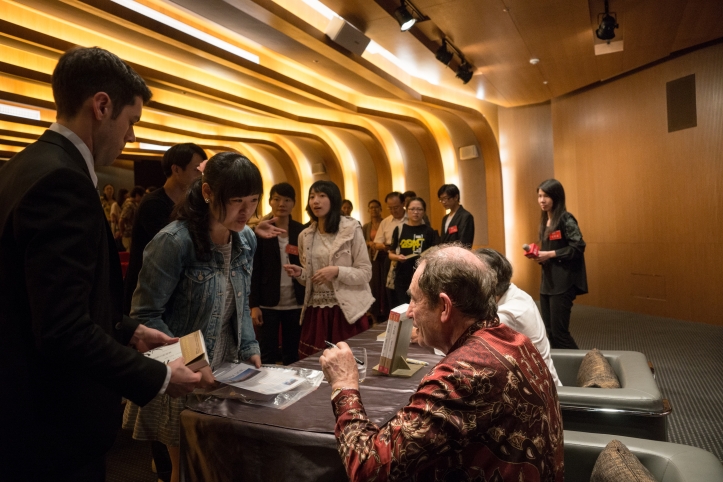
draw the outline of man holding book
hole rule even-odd
[[[332,404],[337,421],[335,431],[339,452],[350,480],[381,480],[414,478],[424,474],[424,480],[491,480],[562,481],[564,476],[563,457],[563,430],[555,383],[543,360],[529,339],[498,322],[494,292],[495,277],[473,253],[458,246],[442,245],[424,252],[410,287],[411,301],[407,315],[412,318],[425,345],[440,349],[447,354],[423,379],[408,405],[404,407],[384,426],[378,427],[367,418],[359,391],[356,366],[348,346],[342,342],[337,347],[326,350],[319,361],[332,389]]]
[[[122,395],[143,406],[159,393],[177,396],[190,392],[201,379],[179,360],[165,365],[137,353],[174,339],[122,315],[122,281],[119,257],[97,193],[95,167],[112,164],[127,142],[136,142],[133,127],[140,119],[143,104],[152,94],[138,74],[114,54],[99,48],[79,48],[68,51],[60,59],[52,75],[53,96],[57,107],[57,120],[34,142],[11,159],[0,171],[0,337],[3,345],[0,362],[5,369],[0,417],[0,464],[3,480],[63,481],[68,480],[105,481],[105,452],[112,446],[118,427],[118,411]]]

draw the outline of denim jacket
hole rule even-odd
[[[204,336],[209,359],[213,359],[213,351],[221,329],[221,319],[223,308],[223,294],[227,289],[227,279],[223,275],[223,255],[212,248],[212,261],[201,261],[197,259],[186,221],[174,221],[159,232],[145,248],[138,284],[133,294],[131,316],[143,322],[146,326],[157,329],[171,336],[182,336],[200,329]],[[240,233],[232,236],[232,250],[230,266],[230,278],[236,298],[236,319],[232,321],[236,334],[238,359],[229,361],[243,361],[260,352],[254,332],[248,303],[254,254],[256,247],[256,237],[250,228],[246,227]]]

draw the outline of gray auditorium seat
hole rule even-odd
[[[671,408],[667,400],[663,399],[646,359],[642,353],[627,351],[600,351],[614,370],[621,384],[621,389],[609,389],[577,387],[577,375],[581,362],[587,351],[581,350],[553,349],[550,354],[559,377],[564,386],[558,388],[564,429],[584,432],[613,434],[662,441],[666,441],[666,420]]]
[[[723,467],[718,459],[712,454],[699,448],[684,445],[626,437],[578,432],[565,430],[564,434],[565,450],[565,482],[588,482],[598,456],[612,439],[620,440],[641,462],[659,482],[723,482]]]

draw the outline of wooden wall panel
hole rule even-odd
[[[536,241],[541,209],[537,204],[535,189],[543,180],[553,177],[553,156],[551,106],[549,102],[531,106],[499,109],[500,141],[500,150],[504,204],[506,255],[514,267],[513,282],[535,298],[539,298],[540,269],[538,265],[524,257],[521,245]]]
[[[723,265],[719,254],[723,248],[723,45],[718,44],[677,58],[583,92],[552,101],[552,127],[554,143],[554,172],[568,193],[568,209],[576,215],[589,248],[587,254],[590,294],[579,298],[580,303],[723,325],[723,297],[719,294],[723,284]],[[667,133],[666,82],[695,73],[698,120],[697,127]]]

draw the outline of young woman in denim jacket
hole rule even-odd
[[[202,369],[202,387],[211,388],[216,384],[211,371],[224,361],[238,362],[242,361],[259,367],[261,363],[259,346],[255,338],[248,301],[256,238],[246,223],[255,212],[263,187],[259,170],[245,157],[236,153],[225,152],[217,154],[200,166],[202,177],[193,183],[183,202],[177,209],[176,220],[160,231],[146,247],[138,284],[132,298],[131,316],[171,336],[180,337],[197,330],[203,332],[211,366]],[[179,416],[185,404],[184,398],[172,399],[165,395],[160,395],[143,408],[128,402],[124,416],[124,428],[133,429],[135,438],[141,440],[157,440],[167,445],[173,466],[172,481],[178,481],[180,433]],[[267,222],[258,226],[256,232],[265,237],[277,235],[279,230]]]

